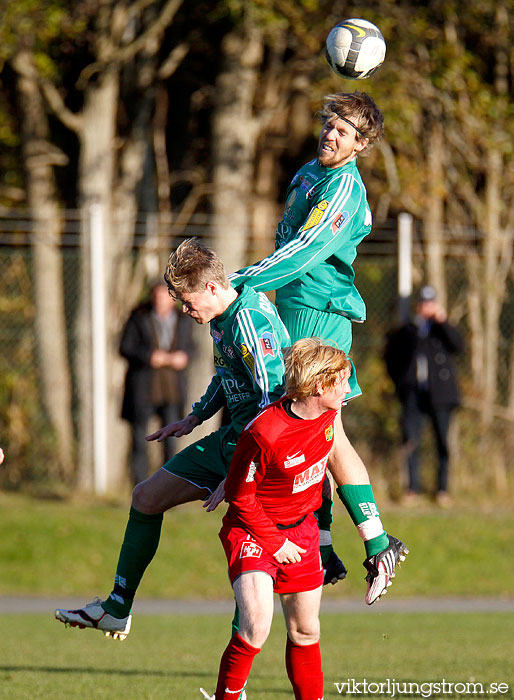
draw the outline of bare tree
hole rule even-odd
[[[71,415],[72,391],[67,346],[62,260],[60,248],[63,224],[56,194],[54,166],[67,163],[65,155],[50,143],[48,119],[39,86],[33,52],[29,47],[17,50],[11,62],[17,77],[17,89],[21,106],[24,162],[27,182],[27,193],[33,224],[34,288],[37,338],[41,371],[43,403],[57,436],[57,462],[62,470],[62,475],[71,480],[73,473],[73,427]]]
[[[109,422],[112,447],[109,480],[111,488],[117,488],[123,480],[123,467],[119,448],[122,426],[118,416],[118,400],[122,367],[117,354],[117,331],[127,309],[123,303],[127,280],[127,268],[119,270],[117,264],[129,247],[135,224],[136,200],[136,186],[142,176],[144,159],[149,145],[147,130],[149,124],[154,95],[153,90],[160,66],[153,58],[160,48],[163,32],[172,21],[183,0],[165,0],[157,12],[154,3],[149,0],[128,4],[119,0],[99,0],[94,21],[94,33],[90,48],[95,60],[83,69],[77,85],[84,93],[83,107],[79,113],[70,112],[56,86],[48,80],[42,80],[43,90],[49,106],[64,125],[76,133],[80,144],[79,171],[79,194],[82,213],[82,264],[80,306],[77,322],[77,339],[81,351],[77,366],[80,407],[79,462],[79,485],[90,490],[93,485],[93,406],[90,388],[92,384],[92,348],[90,334],[91,312],[91,283],[89,223],[91,205],[99,205],[107,234],[104,241],[106,278],[105,283],[109,299],[115,301],[110,309],[112,321],[108,330],[108,354],[109,374],[113,380],[109,403]],[[117,123],[120,94],[120,79],[123,68],[140,55],[147,58],[137,78],[141,93],[129,137],[123,141],[118,138]],[[166,64],[176,67],[185,50],[176,47]]]

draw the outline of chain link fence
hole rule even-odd
[[[71,370],[71,408],[74,442],[72,463],[64,468],[59,458],[58,439],[53,421],[43,396],[44,380],[40,355],[40,333],[54,333],[53,327],[40,329],[37,323],[38,300],[34,282],[34,239],[31,220],[26,211],[8,212],[0,216],[0,443],[6,453],[6,460],[0,472],[0,488],[38,490],[55,489],[58,482],[69,488],[76,483],[77,438],[81,418],[75,371],[81,361],[81,348],[77,341],[76,324],[81,292],[81,273],[80,218],[78,212],[65,212],[63,233],[58,250],[61,262],[67,351]],[[467,351],[459,360],[463,404],[452,427],[451,489],[478,501],[488,497],[509,501],[514,469],[511,456],[514,446],[514,283],[511,275],[507,282],[498,323],[496,388],[489,419],[484,419],[481,393],[473,367],[470,349],[478,343],[468,319],[468,298],[473,285],[467,264],[470,248],[466,239],[448,235],[445,245],[444,264],[447,303],[450,320],[458,325],[464,337]],[[368,465],[376,489],[394,498],[401,492],[404,477],[399,428],[399,407],[382,358],[386,333],[398,320],[397,273],[397,222],[390,221],[375,226],[372,236],[361,245],[355,266],[357,286],[366,302],[368,314],[366,324],[355,324],[352,356],[357,366],[364,397],[351,403],[345,410],[344,418],[349,435]],[[160,274],[176,236],[201,235],[210,243],[209,220],[204,217],[192,221],[186,226],[167,225],[168,235],[159,234],[155,216],[147,216],[137,222],[132,247],[123,253],[131,257],[133,270],[142,262],[138,294],[143,295],[143,279]],[[425,248],[422,229],[416,226],[413,250],[413,277],[415,290],[427,281]],[[435,472],[435,457],[431,436],[427,434],[424,455],[424,477],[427,488],[431,488]],[[116,311],[107,306],[108,325],[118,331],[127,318],[114,318]],[[479,232],[466,233],[473,241],[473,254],[480,257]],[[121,405],[121,386],[119,380],[113,390],[115,400]],[[256,261],[249,243],[248,262]]]

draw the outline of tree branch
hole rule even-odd
[[[129,22],[136,17],[141,14],[144,10],[155,2],[155,0],[134,0],[127,9],[127,19]]]
[[[172,49],[169,55],[159,68],[158,73],[158,78],[162,80],[169,78],[177,69],[189,51],[190,47],[188,43],[180,43]]]
[[[72,131],[78,133],[82,130],[83,124],[81,116],[74,113],[66,107],[64,100],[54,84],[47,80],[40,79],[40,83],[43,94],[48,104],[52,111],[62,124]]]
[[[169,25],[172,21],[176,13],[182,4],[183,0],[167,0],[167,1],[160,14],[154,22],[150,25],[146,31],[130,43],[117,49],[113,49],[109,56],[108,60],[95,61],[84,68],[81,72],[76,84],[79,89],[83,89],[91,77],[96,73],[100,72],[109,64],[123,64],[128,62],[138,53],[143,49],[146,48],[148,55],[154,54],[158,49],[158,43],[156,42],[154,48],[150,51],[151,40],[160,35]],[[147,5],[146,0],[141,0],[138,4],[139,9],[143,10]],[[133,10],[128,17],[131,18],[134,14]]]
[[[167,0],[167,1],[160,14],[154,22],[149,26],[147,30],[131,43],[121,48],[113,54],[113,59],[122,63],[129,61],[131,59],[148,44],[150,40],[161,34],[169,25],[172,21],[176,13],[182,4],[183,0]]]

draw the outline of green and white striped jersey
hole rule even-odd
[[[356,321],[364,321],[366,316],[365,305],[354,283],[355,273],[353,267],[358,245],[371,230],[372,217],[366,198],[366,192],[355,159],[341,167],[332,169],[323,167],[314,159],[302,167],[295,175],[288,189],[283,217],[276,230],[276,250],[272,255],[231,275],[231,283],[235,285],[244,284],[258,290],[277,290],[276,303],[279,309],[293,310],[304,307],[340,314]]]
[[[232,426],[239,433],[265,406],[281,397],[284,392],[284,364],[281,348],[290,345],[288,332],[279,317],[276,308],[264,294],[243,286],[238,297],[223,314],[210,322],[210,332],[214,342],[214,357],[215,373],[204,396],[193,405],[192,413],[203,421],[213,416],[226,405],[230,413]]]

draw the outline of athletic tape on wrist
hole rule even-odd
[[[384,529],[379,517],[371,517],[356,526],[360,535],[364,541],[370,540],[375,538],[379,536],[384,533]]]

